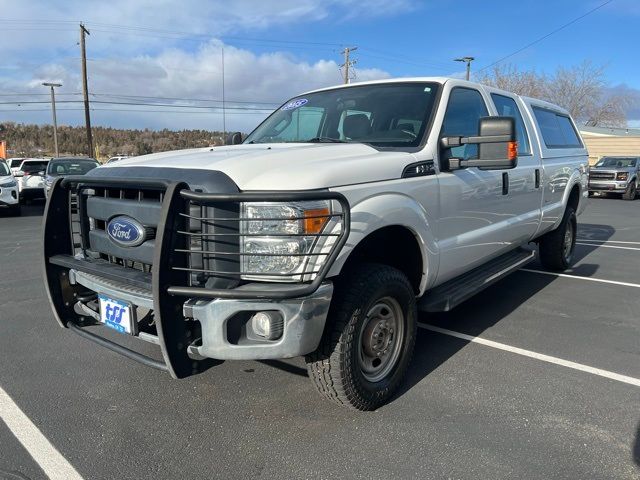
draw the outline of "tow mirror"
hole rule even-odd
[[[242,136],[241,132],[234,132],[229,134],[228,134],[225,140],[225,144],[228,145],[237,145],[242,143]]]
[[[517,158],[518,148],[516,138],[515,121],[514,117],[498,116],[492,117],[483,117],[479,119],[478,136],[462,137],[458,136],[450,137],[445,137],[441,140],[443,148],[450,148],[465,145],[478,145],[478,157],[473,159],[464,159],[452,158],[448,160],[450,170],[471,167],[477,167],[483,169],[511,169],[517,167]]]

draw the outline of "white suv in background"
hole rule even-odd
[[[49,163],[49,159],[25,159],[22,163],[18,172],[14,174],[17,180],[20,194],[20,201],[23,202],[37,198],[45,198],[44,185],[45,172]]]
[[[26,158],[20,157],[13,157],[15,158],[10,158],[6,159],[6,161],[10,169],[12,174],[15,175],[20,169],[20,167],[22,163]]]
[[[9,210],[10,213],[17,216],[20,215],[21,210],[20,208],[18,186],[17,182],[11,173],[10,168],[6,162],[0,159],[0,211]]]

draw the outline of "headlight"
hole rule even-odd
[[[616,179],[619,181],[626,181],[628,178],[628,172],[618,172],[617,175]]]
[[[323,264],[341,229],[341,224],[338,217],[332,214],[332,204],[328,201],[306,201],[290,203],[259,202],[243,203],[241,207],[241,262],[242,278],[250,280],[284,281],[288,282],[312,280]]]
[[[0,187],[9,188],[16,187],[17,185],[17,181],[13,179],[10,179],[10,180],[3,182],[5,183],[0,183]]]

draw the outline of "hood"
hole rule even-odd
[[[367,145],[354,143],[350,144],[299,144],[287,143],[225,146],[166,152],[125,159],[98,167],[100,170],[127,167],[155,167],[214,170],[223,172],[233,180],[241,190],[303,190],[327,188],[358,183],[379,181],[400,178],[405,165],[416,161],[412,154],[405,152],[381,152]]]
[[[598,167],[592,166],[589,170],[591,171],[608,172],[612,173],[625,172],[633,173],[638,169],[635,167]]]

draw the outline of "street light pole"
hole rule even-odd
[[[54,131],[55,156],[59,158],[59,152],[57,132],[57,123],[55,101],[55,94],[54,87],[62,87],[62,84],[45,82],[41,85],[50,87],[51,91],[51,97],[52,111]]]
[[[466,63],[466,80],[470,80],[470,76],[471,62],[475,60],[475,58],[470,56],[464,56],[466,57],[458,58],[454,59],[454,61],[462,62]]]

